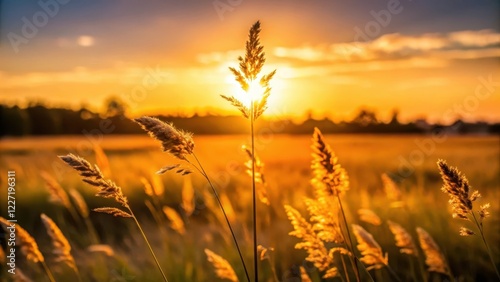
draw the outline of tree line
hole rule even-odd
[[[77,110],[62,108],[54,108],[35,103],[24,108],[14,105],[6,105],[0,104],[0,136],[29,136],[52,135],[80,135],[101,128],[104,124],[107,128],[106,134],[142,134],[142,130],[126,116],[126,108],[118,103],[108,103],[105,113],[97,113],[83,107]],[[262,134],[271,133],[298,134],[310,134],[315,127],[321,128],[324,133],[355,133],[390,134],[427,133],[444,128],[444,126],[428,124],[424,121],[400,123],[395,112],[390,122],[380,122],[374,112],[366,110],[360,110],[356,117],[350,121],[345,121],[336,123],[327,118],[321,119],[315,119],[310,116],[301,123],[295,123],[288,119],[273,120],[269,119],[262,119],[257,125]],[[223,116],[211,115],[201,116],[196,114],[190,117],[167,115],[157,117],[163,120],[173,122],[176,127],[198,134],[244,134],[248,133],[246,121],[238,116]],[[457,134],[477,133],[484,134],[500,134],[500,123],[490,124],[482,122],[470,123],[463,122],[459,120],[449,127]]]

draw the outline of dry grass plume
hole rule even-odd
[[[239,280],[236,275],[232,267],[227,260],[208,249],[204,249],[205,253],[209,262],[213,265],[216,275],[221,279],[225,279],[234,282],[238,282]]]
[[[360,259],[362,262],[369,266],[367,269],[380,269],[388,265],[388,257],[387,253],[383,254],[382,250],[379,244],[375,240],[372,235],[359,225],[353,224],[353,231],[358,243],[357,247],[360,252],[362,256]]]
[[[315,267],[322,271],[327,271],[323,277],[324,279],[338,275],[338,270],[333,264],[333,253],[329,253],[322,240],[318,237],[311,224],[304,219],[297,210],[288,205],[285,205],[285,211],[294,229],[289,235],[299,238],[302,242],[297,243],[295,246],[296,249],[304,249],[308,254],[306,260],[314,264]]]
[[[425,256],[425,263],[428,267],[428,271],[438,272],[444,274],[451,276],[449,268],[445,258],[436,242],[434,240],[429,234],[429,233],[422,228],[418,227],[417,232],[420,244]]]
[[[170,123],[166,123],[156,118],[145,116],[133,120],[137,123],[140,124],[143,129],[152,137],[161,143],[163,151],[169,153],[182,160],[184,160],[186,155],[192,154],[194,147],[194,143],[191,133],[185,132],[176,128]]]
[[[74,258],[71,254],[71,246],[70,244],[62,232],[52,219],[45,215],[46,214],[41,214],[41,218],[47,232],[52,242],[52,247],[51,251],[54,256],[54,260],[57,262],[62,262],[66,264],[71,268],[78,274],[78,269],[75,262]]]
[[[400,248],[400,252],[406,254],[411,255],[415,255],[415,257],[418,253],[412,237],[402,226],[394,222],[390,221],[387,221],[390,230],[393,234],[395,239],[396,245],[396,246]]]

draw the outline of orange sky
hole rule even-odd
[[[233,113],[232,109],[218,94],[233,95],[238,88],[229,71],[228,66],[237,67],[237,57],[242,54],[248,30],[257,18],[262,21],[261,41],[265,47],[267,62],[264,73],[277,68],[267,115],[302,116],[311,109],[316,117],[328,116],[337,119],[351,118],[361,107],[375,110],[386,119],[395,108],[399,109],[403,120],[426,117],[433,121],[448,122],[459,117],[471,120],[482,119],[500,121],[500,67],[500,32],[498,28],[498,3],[486,0],[469,3],[423,1],[418,3],[392,0],[372,3],[364,7],[344,3],[335,5],[326,0],[307,5],[299,1],[276,2],[244,1],[237,5],[216,7],[214,3],[230,3],[223,0],[204,3],[195,3],[122,1],[71,3],[61,7],[26,43],[19,43],[12,34],[23,36],[23,17],[30,20],[33,14],[43,9],[37,5],[4,1],[0,47],[0,101],[22,104],[36,99],[50,104],[76,107],[86,105],[98,110],[110,95],[117,96],[129,104],[131,115],[149,112],[216,112]],[[385,22],[375,19],[389,15]]]

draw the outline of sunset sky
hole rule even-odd
[[[181,112],[236,113],[218,94],[232,95],[238,89],[227,67],[237,65],[237,57],[242,54],[249,27],[258,19],[262,24],[261,40],[267,56],[265,72],[276,69],[268,114],[301,117],[310,109],[316,118],[326,116],[336,119],[349,119],[362,107],[375,110],[386,119],[395,108],[399,109],[403,120],[425,117],[432,121],[447,122],[459,117],[471,120],[500,121],[500,2],[496,0],[410,0],[368,1],[230,0],[202,1],[188,0],[139,1],[133,0],[86,1],[78,0],[48,0],[32,1],[0,0],[0,102],[23,104],[33,100],[56,106],[77,107],[85,105],[99,111],[107,97],[117,96],[129,104],[131,114]]]

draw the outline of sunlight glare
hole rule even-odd
[[[286,84],[286,81],[289,76],[293,77],[294,73],[291,68],[287,68],[284,74],[281,73],[280,68],[276,68],[278,71],[277,75],[270,81],[271,93],[268,99],[268,108],[263,115],[281,116],[286,114],[283,92],[290,91]],[[247,107],[249,108],[252,100],[255,101],[260,101],[265,89],[260,84],[260,77],[251,83],[248,92],[245,92],[241,87],[238,82],[235,81],[234,76],[228,74],[225,78],[226,83],[230,84],[230,93]],[[263,73],[268,73],[275,68],[264,69]]]
[[[249,109],[251,105],[251,101],[260,101],[260,98],[261,99],[265,89],[260,85],[260,81],[259,80],[255,80],[250,83],[248,91],[244,91],[241,87],[237,82],[233,83],[232,82],[234,89],[235,87],[235,95],[233,96],[239,100]]]

